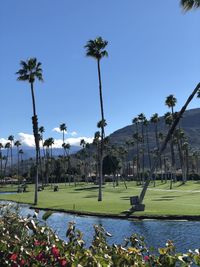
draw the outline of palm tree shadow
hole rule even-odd
[[[123,200],[129,200],[130,202],[130,197],[119,197]]]
[[[153,199],[151,200],[154,201],[169,201],[173,200],[178,197],[181,197],[177,195],[173,195],[171,196],[163,196],[159,198]]]
[[[99,189],[99,187],[97,186],[91,186],[93,187],[90,187],[78,188],[73,191],[83,191],[87,190],[90,191]],[[102,189],[104,188],[103,186]]]
[[[97,198],[97,195],[88,195],[83,198]]]

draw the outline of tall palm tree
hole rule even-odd
[[[145,150],[144,141],[145,141],[144,134],[144,127],[146,118],[144,114],[145,113],[140,113],[138,116],[138,121],[140,122],[141,126],[141,138],[142,150],[141,148],[142,154],[142,175],[141,179],[142,177],[142,182],[144,182],[144,171],[145,159],[144,154]]]
[[[33,131],[35,140],[36,154],[36,169],[35,184],[34,205],[37,205],[38,201],[38,177],[39,157],[39,141],[38,122],[38,118],[37,118],[35,101],[34,92],[34,83],[37,78],[39,81],[43,81],[41,64],[39,61],[38,63],[36,58],[31,58],[26,61],[21,61],[20,63],[21,69],[17,72],[16,73],[18,76],[17,80],[22,81],[27,81],[30,83],[32,100],[33,114],[32,120],[33,126]]]
[[[19,150],[20,159],[20,163],[21,169],[20,167],[21,170],[22,175],[23,173],[23,155],[24,153],[22,149]]]
[[[53,157],[53,150],[54,138],[51,137],[47,139],[48,141],[49,146],[51,149],[51,160]]]
[[[144,121],[144,125],[146,130],[146,135],[147,149],[148,157],[149,165],[149,169],[151,169],[151,156],[149,142],[149,134],[148,130],[149,122],[146,118]]]
[[[11,159],[10,163],[11,169],[10,167],[11,173],[11,177],[13,173],[12,174],[13,170],[12,172],[13,162],[13,156],[12,151],[14,139],[14,136],[12,135],[11,134],[8,138],[8,139],[10,142],[10,148],[11,156],[10,161]]]
[[[168,107],[169,108],[171,109],[172,121],[173,122],[175,118],[174,108],[177,102],[177,100],[174,96],[174,94],[173,96],[172,94],[167,97],[166,98],[165,103]],[[174,149],[174,136],[172,135],[170,142],[171,150],[172,160],[171,158],[172,164],[172,171],[173,179],[175,182],[176,178],[176,172],[175,174],[176,165]],[[172,186],[172,182],[170,187],[171,188]]]
[[[98,201],[102,201],[102,185],[103,175],[102,171],[103,157],[103,142],[105,137],[104,124],[105,120],[104,115],[103,101],[102,90],[101,72],[100,67],[100,62],[103,57],[108,56],[108,54],[104,47],[106,47],[108,43],[107,41],[102,39],[102,37],[98,37],[94,40],[89,40],[85,46],[86,50],[86,56],[88,56],[92,57],[97,60],[98,75],[99,83],[99,94],[100,98],[101,118],[101,122],[102,120],[101,129],[101,139],[100,158],[100,171],[99,188]]]
[[[6,171],[9,154],[9,152],[11,145],[10,141],[9,143],[8,141],[5,145],[5,147],[7,150],[6,159],[5,160],[4,173],[4,178],[6,175]]]
[[[199,8],[200,6],[200,0],[181,0],[180,3],[183,9],[187,11],[193,8]]]
[[[43,135],[45,131],[45,128],[42,126],[40,126],[38,130],[38,131],[40,135],[40,140],[42,141],[43,153],[44,158],[45,156],[44,142]]]
[[[137,178],[137,183],[139,183],[139,179],[140,165],[139,149],[139,142],[140,138],[138,129],[138,125],[139,121],[138,122],[138,117],[136,117],[132,119],[132,122],[135,126],[136,131],[135,132],[133,135],[133,137],[136,142],[136,152],[137,158],[136,162],[137,176],[136,180]]]
[[[2,151],[3,145],[4,144],[0,143],[0,168],[1,172],[0,176],[1,180],[3,176],[3,172],[2,174],[3,170],[3,158]]]
[[[151,123],[155,124],[154,125],[155,133],[156,147],[156,152],[155,150],[156,154],[159,150],[160,148],[159,138],[158,129],[158,124],[160,120],[158,113],[155,113],[155,115],[154,113],[150,119]],[[162,169],[162,162],[161,157],[159,160],[160,170]],[[155,186],[156,175],[155,173],[154,185]]]
[[[21,146],[21,143],[18,139],[17,142],[16,140],[14,144],[17,148],[17,170],[18,184],[19,182],[19,146]]]
[[[61,123],[63,124],[60,124],[59,128],[63,135],[63,145],[65,142],[65,137],[64,137],[66,130],[67,132],[67,127],[65,123]]]

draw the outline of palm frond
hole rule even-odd
[[[25,81],[29,80],[29,75],[21,75],[16,79],[19,81]]]
[[[191,10],[193,8],[199,8],[200,6],[200,0],[181,0],[180,3],[182,7],[185,11]]]

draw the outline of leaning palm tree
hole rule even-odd
[[[22,81],[27,81],[30,83],[32,100],[33,112],[32,122],[33,124],[33,131],[35,140],[36,154],[36,168],[35,185],[34,204],[37,205],[38,199],[38,177],[39,157],[39,142],[38,123],[38,119],[36,113],[36,109],[34,93],[34,83],[37,78],[39,81],[43,81],[41,64],[39,61],[38,63],[36,58],[31,58],[26,61],[21,61],[20,63],[21,69],[17,72],[16,73],[18,76],[17,80]]]
[[[200,0],[181,0],[180,3],[182,7],[185,11],[187,11],[193,8],[199,8],[200,6]]]
[[[86,50],[86,55],[92,57],[97,60],[98,75],[99,83],[99,94],[100,98],[101,118],[101,122],[102,120],[101,127],[101,137],[100,156],[100,171],[99,188],[98,201],[102,201],[102,184],[103,176],[102,172],[103,156],[103,143],[105,136],[104,126],[105,126],[104,122],[105,122],[104,114],[103,101],[102,90],[101,73],[100,66],[100,62],[103,57],[108,56],[108,54],[105,48],[107,46],[108,42],[102,39],[102,37],[98,37],[94,40],[89,40],[85,46]]]
[[[151,177],[155,170],[159,162],[159,159],[165,149],[175,130],[179,122],[187,107],[194,97],[195,95],[200,93],[200,83],[198,83],[191,94],[188,98],[178,114],[174,120],[170,128],[166,137],[161,146],[157,156],[152,167],[148,177],[138,199],[139,199],[139,203],[134,207],[138,210],[142,210],[144,209],[144,205],[142,203],[146,193],[148,187],[150,182]]]

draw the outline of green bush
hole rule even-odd
[[[174,245],[172,241],[168,240],[165,248],[159,248],[156,255],[151,254],[145,244],[143,239],[134,234],[129,237],[131,238],[126,239],[124,245],[109,245],[106,240],[111,235],[100,225],[94,225],[94,235],[93,240],[89,248],[85,246],[83,239],[83,235],[80,231],[76,229],[74,221],[70,223],[66,231],[66,235],[68,242],[62,240],[48,227],[38,222],[35,218],[38,212],[37,209],[33,217],[29,216],[26,218],[21,218],[15,209],[3,207],[0,218],[0,267],[7,267],[9,266],[14,267],[36,267],[41,266],[50,267],[54,266],[73,267],[89,266],[96,267],[112,266],[113,267],[124,267],[135,266],[139,267],[162,266],[166,267],[185,266],[191,266],[192,262],[200,267],[200,250],[195,250],[194,252],[190,251],[185,254],[176,253]]]

